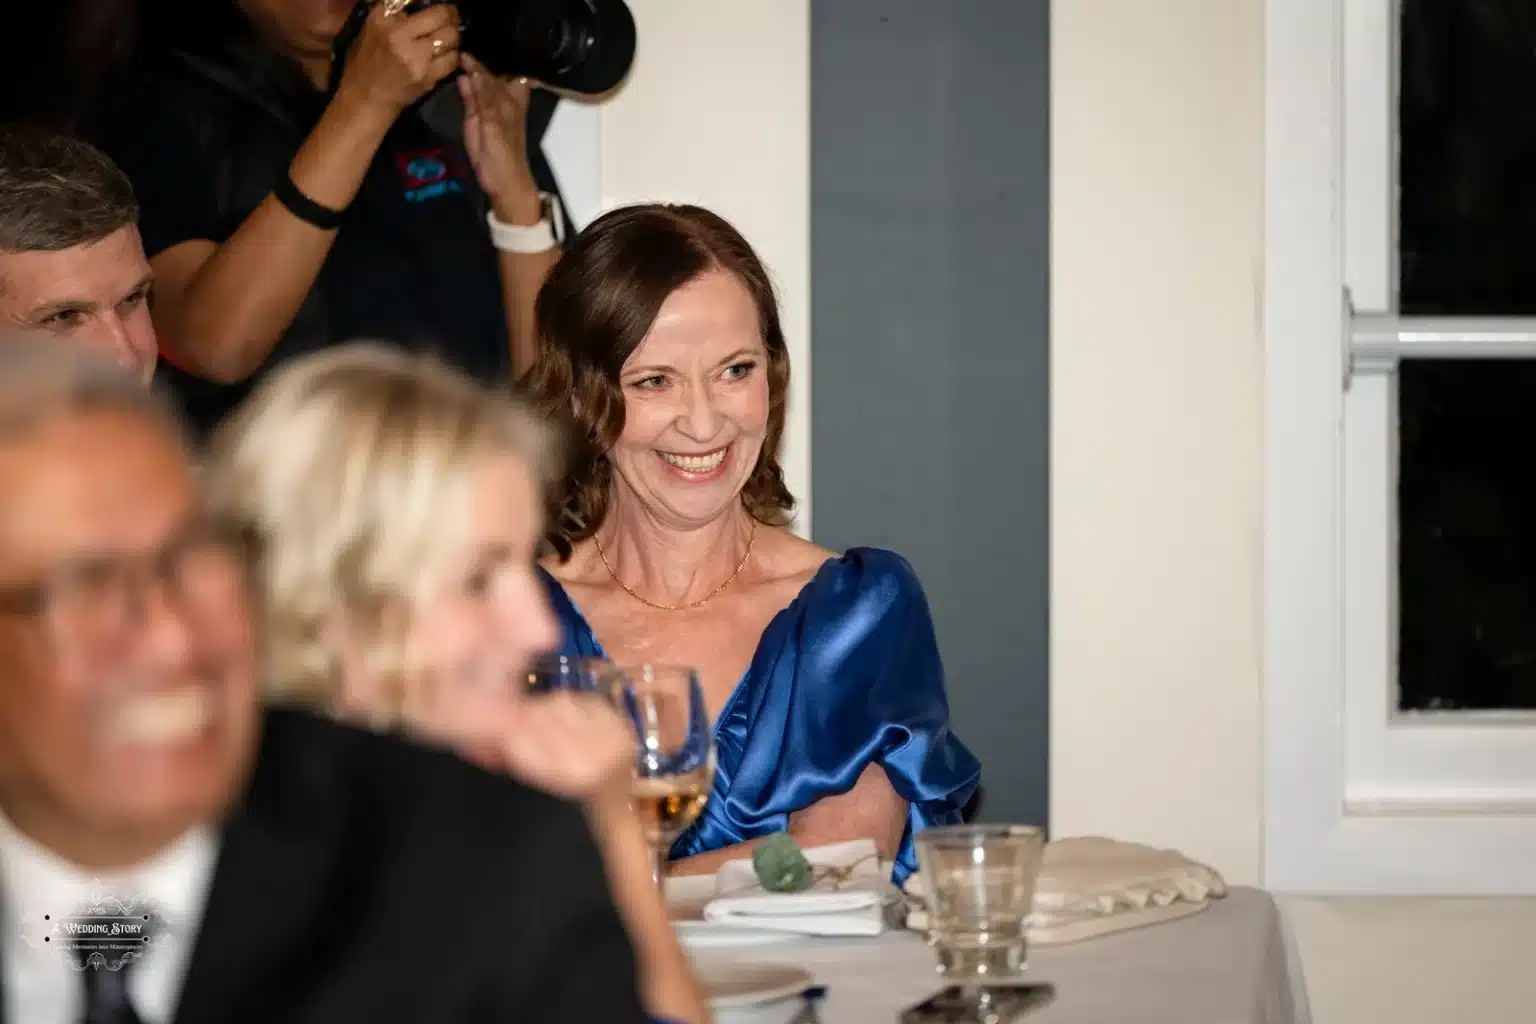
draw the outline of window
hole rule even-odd
[[[1536,8],[1524,0],[1269,0],[1266,27],[1267,239],[1266,270],[1266,867],[1273,888],[1313,892],[1536,893],[1536,477],[1536,144],[1528,142],[1536,111]]]

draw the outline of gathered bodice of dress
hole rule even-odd
[[[912,566],[894,552],[875,548],[856,548],[826,561],[788,607],[776,614],[762,634],[749,667],[723,707],[716,724],[717,768],[712,794],[699,820],[677,839],[670,854],[675,860],[785,830],[790,815],[828,797],[849,791],[870,763],[882,766],[896,792],[908,805],[907,823],[892,877],[899,883],[918,867],[911,836],[929,825],[956,823],[980,779],[980,763],[950,730],[944,678],[928,604]],[[583,657],[606,657],[592,629],[558,581],[545,574],[551,600],[563,631],[562,654]]]

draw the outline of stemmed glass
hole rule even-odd
[[[696,671],[687,667],[647,664],[608,669],[600,684],[617,708],[628,716],[638,738],[632,801],[651,851],[653,877],[658,887],[663,887],[667,855],[673,842],[697,819],[708,801],[715,773],[715,753],[711,725]]]
[[[548,655],[536,659],[530,666],[527,673],[528,690],[537,693],[546,693],[564,690],[571,690],[594,693],[606,696],[603,692],[603,678],[614,669],[612,664],[602,659],[574,657],[562,655]]]

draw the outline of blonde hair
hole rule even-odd
[[[419,603],[469,526],[468,495],[471,477],[489,456],[510,454],[521,459],[543,486],[556,467],[549,431],[517,398],[482,387],[436,359],[373,344],[353,343],[296,360],[274,372],[213,436],[207,478],[212,510],[251,528],[255,538],[254,578],[264,606],[268,696],[336,710],[340,695],[339,658],[327,633],[339,611],[364,647],[363,657],[381,682],[399,691],[408,673],[401,616]]]

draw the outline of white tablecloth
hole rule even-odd
[[[1299,965],[1275,904],[1265,892],[1235,887],[1225,899],[1214,901],[1208,910],[1187,919],[1071,945],[1030,951],[1030,978],[1056,985],[1055,1003],[1027,1016],[1028,1024],[1309,1024],[1310,1018]],[[777,945],[697,954],[701,965],[711,959],[790,964],[807,969],[829,992],[818,1013],[823,1024],[893,1024],[903,1010],[943,988],[931,950],[912,932],[889,932],[877,938],[805,939]],[[733,1017],[722,1014],[720,1024],[730,1024]]]

